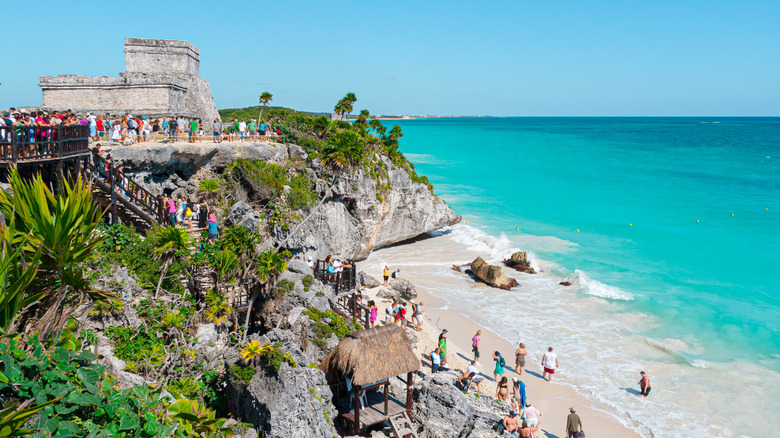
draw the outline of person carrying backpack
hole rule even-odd
[[[503,376],[505,373],[504,367],[505,365],[505,360],[498,351],[494,351],[493,358],[496,364],[494,372],[494,378],[498,383],[498,376]]]

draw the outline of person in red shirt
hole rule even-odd
[[[105,128],[104,124],[103,117],[104,116],[100,115],[97,120],[96,123],[97,129],[97,133],[100,140],[104,140]]]

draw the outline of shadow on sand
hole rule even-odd
[[[625,387],[621,389],[631,394],[636,395],[640,395],[640,391],[638,389]]]

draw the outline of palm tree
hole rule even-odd
[[[11,169],[10,178],[11,193],[0,189],[0,211],[9,223],[13,223],[16,236],[12,236],[14,245],[21,250],[25,262],[30,263],[39,257],[38,269],[34,279],[26,289],[27,300],[42,292],[42,305],[27,312],[12,325],[11,330],[21,331],[28,321],[34,322],[36,330],[42,333],[61,327],[72,307],[81,304],[82,296],[75,296],[66,302],[65,298],[73,293],[85,295],[94,300],[106,299],[111,295],[91,288],[91,281],[85,278],[83,264],[91,259],[104,238],[94,232],[102,217],[103,211],[93,202],[91,187],[79,177],[73,184],[63,180],[63,190],[54,195],[38,174],[25,182],[15,169]]]
[[[334,108],[334,111],[339,114],[343,117],[346,113],[348,116],[353,110],[353,105],[357,100],[355,94],[349,91],[336,105]]]
[[[385,127],[380,120],[376,119],[371,119],[368,125],[368,126],[372,128],[380,137],[384,137],[386,132],[386,128]]]
[[[364,109],[363,111],[362,109],[357,119],[356,122],[361,124],[366,125],[368,119],[370,115],[369,111]]]
[[[337,133],[327,139],[321,153],[322,160],[324,164],[329,164],[341,167],[355,167],[362,163],[366,155],[365,140],[356,130],[344,130]]]
[[[402,137],[403,137],[403,133],[401,131],[401,127],[398,125],[394,125],[388,135],[388,138],[395,142]]]
[[[256,259],[257,264],[256,273],[261,284],[256,288],[251,297],[248,306],[247,314],[245,322],[245,330],[243,336],[243,342],[246,338],[246,333],[249,328],[248,326],[254,304],[261,289],[270,290],[273,286],[275,277],[287,269],[287,262],[281,254],[277,253],[275,249],[269,248],[261,253]]]
[[[263,119],[262,118],[262,114],[264,109],[267,105],[269,102],[273,100],[273,96],[270,92],[264,91],[259,97],[259,101],[262,105],[260,113],[258,118],[258,122]]]
[[[189,251],[191,244],[192,237],[186,229],[173,226],[169,226],[164,228],[159,228],[154,231],[151,236],[154,240],[155,246],[154,253],[157,258],[163,261],[160,278],[155,293],[155,299],[158,295],[163,281],[171,265]]]

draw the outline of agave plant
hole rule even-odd
[[[272,349],[274,348],[270,345],[263,345],[258,340],[253,340],[246,344],[240,352],[240,356],[247,362],[252,362],[256,358],[261,356]]]
[[[7,331],[13,320],[22,309],[30,304],[39,300],[44,296],[44,292],[29,293],[28,288],[37,275],[37,268],[40,254],[36,253],[27,260],[23,257],[22,251],[18,246],[14,246],[12,242],[18,235],[12,217],[10,226],[0,223],[0,305],[0,336]]]
[[[167,411],[170,420],[179,424],[184,431],[189,436],[200,436],[211,437],[230,438],[234,435],[232,429],[223,426],[227,419],[217,419],[214,411],[209,409],[199,402],[192,400],[179,399],[168,406]]]
[[[198,185],[199,190],[206,193],[209,198],[216,192],[219,190],[219,181],[215,179],[207,179],[200,180],[199,187]]]
[[[21,254],[29,262],[33,259],[38,260],[38,269],[28,289],[40,295],[41,304],[34,315],[30,312],[14,323],[24,327],[29,321],[35,325],[34,330],[45,332],[58,329],[64,322],[64,317],[73,306],[77,306],[85,295],[96,300],[108,299],[110,295],[102,291],[91,289],[90,281],[85,278],[82,266],[102,243],[103,239],[95,230],[101,219],[103,213],[92,200],[91,187],[79,177],[75,183],[63,182],[61,191],[54,195],[39,175],[27,180],[22,179],[16,170],[12,169],[10,175],[11,194],[0,189],[0,211],[9,221],[13,221],[18,236],[11,236],[11,241],[21,249]],[[10,327],[16,329],[23,327]]]
[[[168,311],[163,317],[161,323],[162,326],[167,329],[173,327],[180,329],[182,324],[184,320],[184,316],[180,313],[176,312],[172,312]]]

